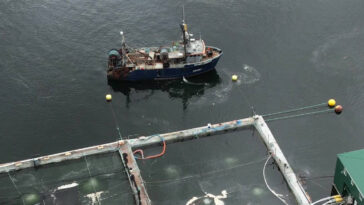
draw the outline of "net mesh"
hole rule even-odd
[[[174,204],[178,205],[217,204],[233,205],[242,204],[281,204],[281,202],[270,193],[263,180],[262,169],[268,157],[266,148],[261,141],[256,130],[244,130],[240,132],[232,133],[173,144],[168,144],[166,154],[159,158],[146,160],[137,160],[149,196],[153,204],[164,205]],[[130,205],[135,204],[134,197],[118,151],[110,153],[85,156],[76,160],[72,160],[0,174],[0,204],[12,204],[31,205],[38,204],[77,205],[89,204],[94,205],[107,204]],[[268,180],[271,187],[291,203],[295,203],[278,169],[270,163],[266,170]],[[146,156],[160,153],[162,147],[156,147],[143,150]]]
[[[88,156],[76,160],[72,160],[40,166],[36,168],[32,168],[6,173],[0,175],[0,204],[22,204],[26,205],[31,204],[90,204],[123,204],[128,205],[134,203],[133,197],[126,174],[123,168],[119,153],[114,151],[114,153],[100,154]]]

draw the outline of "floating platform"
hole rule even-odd
[[[96,204],[100,198],[102,191],[99,190],[97,181],[94,177],[94,172],[98,173],[104,169],[109,169],[105,166],[92,166],[91,158],[102,154],[113,153],[112,158],[115,158],[111,161],[120,166],[120,170],[124,170],[134,199],[134,203],[138,205],[149,205],[154,203],[150,200],[132,150],[143,148],[192,140],[211,136],[253,127],[259,132],[260,136],[268,150],[278,166],[288,185],[299,205],[307,205],[311,204],[310,197],[303,188],[299,180],[286,159],[283,153],[265,121],[261,115],[256,115],[252,117],[220,123],[179,131],[169,133],[147,136],[143,136],[133,139],[121,140],[114,142],[50,155],[14,162],[3,164],[0,165],[0,177],[2,176],[4,181],[8,177],[12,183],[18,194],[18,198],[24,196],[24,194],[15,183],[13,173],[30,168],[40,168],[46,166],[84,159],[90,180],[86,182],[81,188],[86,186],[88,191],[86,196]],[[71,188],[82,185],[75,183],[64,185],[60,184],[55,190]],[[40,198],[39,193],[35,193],[31,198],[33,199]],[[112,198],[115,194],[108,197]],[[114,154],[118,153],[118,157]],[[112,164],[108,166],[116,166]]]

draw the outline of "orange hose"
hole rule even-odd
[[[144,157],[144,155],[143,150],[139,149],[134,151],[133,154],[138,153],[140,153],[142,157],[143,158],[138,158],[136,159],[141,159],[145,160],[146,159],[151,159],[160,157],[164,155],[166,151],[166,143],[163,139],[163,149],[161,153],[154,155],[146,157]]]
[[[133,154],[140,153],[142,158],[141,159],[145,158],[144,157],[144,154],[142,149],[138,149],[134,151]],[[139,157],[138,159],[140,159]]]

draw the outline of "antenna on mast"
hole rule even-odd
[[[182,24],[180,24],[180,25],[182,32],[183,41],[184,55],[184,60],[186,60],[187,54],[187,36],[185,35],[190,35],[187,32],[187,25],[185,23],[184,5],[183,4],[182,11]]]
[[[182,11],[182,22],[184,25],[185,21],[185,15],[184,10],[184,6],[183,4]]]
[[[121,46],[122,52],[122,65],[125,66],[126,62],[126,57],[125,59],[126,51],[125,39],[123,31],[120,31],[120,33],[122,40],[121,39],[122,48]]]
[[[125,39],[123,31],[120,31],[120,36],[121,34],[122,39],[121,43],[123,47],[125,44]]]

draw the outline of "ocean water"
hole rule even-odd
[[[305,187],[313,200],[328,196],[333,178],[321,176],[333,176],[336,159],[336,154],[364,147],[363,107],[364,101],[364,2],[359,0],[316,0],[300,1],[278,0],[269,1],[225,0],[150,1],[82,0],[67,1],[53,0],[2,0],[0,7],[0,163],[6,162],[109,142],[119,138],[110,106],[105,100],[105,94],[110,93],[114,96],[112,104],[122,136],[132,138],[136,136],[162,133],[252,116],[252,106],[257,114],[263,114],[326,102],[330,98],[334,98],[345,107],[342,115],[324,114],[269,122],[270,127],[291,165],[297,173],[305,179]],[[177,144],[169,145],[165,156],[154,160],[143,161],[139,164],[151,198],[154,204],[185,204],[193,197],[201,197],[208,193],[220,196],[225,189],[228,197],[222,201],[226,204],[282,204],[269,192],[264,183],[262,172],[267,153],[255,131],[245,131]],[[167,45],[172,41],[180,38],[179,25],[184,4],[189,30],[197,36],[201,35],[207,44],[221,48],[225,52],[214,72],[197,78],[188,79],[193,85],[180,80],[172,82],[130,85],[106,82],[107,50],[120,46],[119,30],[124,30],[127,44],[133,47]],[[291,204],[295,203],[277,169],[270,164],[266,171],[269,183],[278,193],[282,193]],[[158,153],[161,147],[144,150],[149,154]],[[231,74],[239,75],[239,82],[231,82]]]

